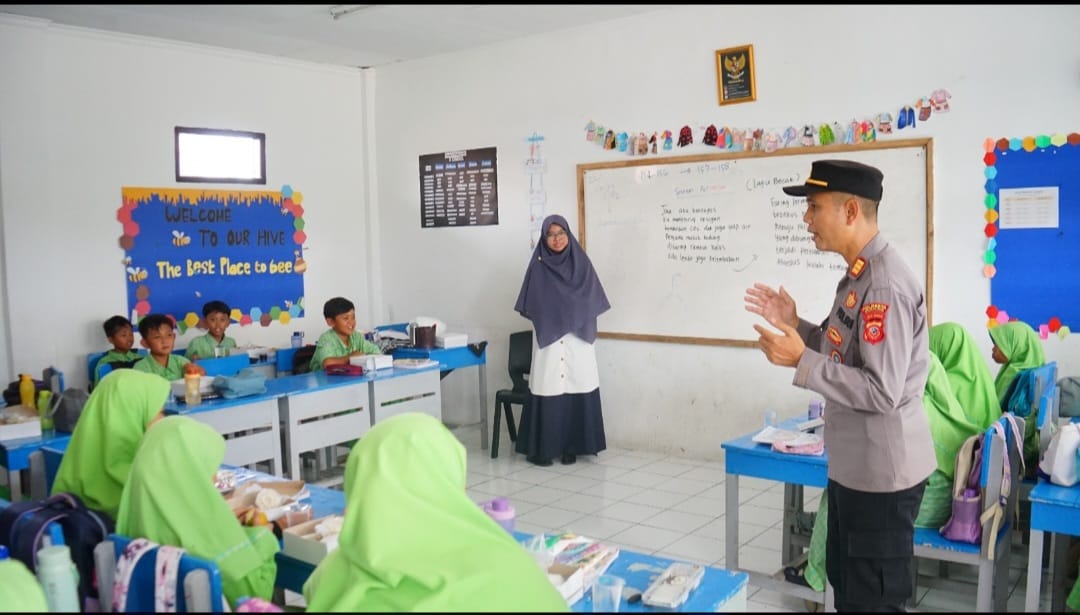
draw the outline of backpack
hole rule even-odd
[[[1058,380],[1059,396],[1059,416],[1066,417],[1071,417],[1080,416],[1080,377],[1063,377]]]
[[[64,543],[70,547],[72,560],[77,568],[79,576],[79,596],[80,604],[86,605],[88,599],[98,598],[94,564],[94,548],[115,529],[112,520],[106,515],[86,508],[81,499],[72,493],[61,492],[42,500],[14,502],[0,512],[0,543],[8,547],[11,557],[21,561],[35,574],[37,554],[43,545],[43,537],[48,534],[47,528],[50,522],[56,522],[62,527]]]
[[[1012,475],[1008,441],[1002,421],[995,421],[991,427],[991,437],[999,437],[1004,444],[1003,457],[1004,469],[1001,482],[1000,496],[996,501],[986,502],[980,483],[985,449],[991,445],[986,441],[987,431],[970,436],[963,443],[955,458],[952,501],[952,513],[948,521],[939,531],[942,536],[950,540],[975,544],[980,544],[982,539],[982,523],[992,518],[992,531],[996,535],[1004,515],[1004,509],[1011,491]],[[1022,469],[1024,467],[1021,429],[1013,416],[1006,414],[1002,417],[1009,423],[1014,435],[1013,447],[1018,451]],[[989,545],[988,558],[993,561],[996,541],[992,540]]]
[[[83,389],[72,387],[51,398],[48,414],[53,418],[54,426],[57,431],[68,433],[73,432],[84,407],[90,395]]]
[[[310,367],[310,363],[316,349],[315,345],[309,344],[302,347],[295,352],[292,358],[292,374],[299,374],[308,373],[311,371]]]

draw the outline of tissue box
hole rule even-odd
[[[447,348],[463,347],[467,345],[468,338],[467,334],[450,332],[436,336],[436,347]]]
[[[365,358],[369,356],[375,357],[375,370],[391,368],[393,367],[393,356],[389,354],[378,354],[374,355],[365,355]]]
[[[5,440],[21,438],[40,437],[42,432],[39,412],[35,409],[20,404],[16,405],[0,408],[0,440]]]
[[[584,596],[585,584],[585,572],[583,568],[579,566],[574,566],[558,563],[553,563],[547,570],[548,574],[561,577],[562,582],[555,585],[558,590],[566,602],[568,606],[571,606]]]
[[[315,527],[328,517],[323,517],[286,528],[282,532],[282,550],[284,554],[317,566],[326,556],[330,551],[328,545],[319,540],[319,536],[315,532]]]

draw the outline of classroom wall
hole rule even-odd
[[[780,127],[868,116],[898,107],[943,86],[953,94],[952,111],[895,136],[934,136],[935,196],[934,321],[958,320],[976,334],[989,361],[989,341],[983,333],[990,284],[981,276],[983,139],[1074,130],[1080,89],[1071,39],[1080,8],[1068,6],[998,7],[783,7],[708,7],[691,5],[433,58],[359,71],[4,17],[0,23],[0,230],[1,236],[0,379],[55,363],[80,385],[85,353],[104,348],[100,320],[126,310],[116,210],[123,185],[173,186],[172,126],[183,125],[247,129],[267,132],[269,189],[288,182],[305,193],[308,316],[287,326],[230,328],[241,343],[284,345],[293,329],[305,330],[310,342],[325,328],[320,304],[337,293],[355,300],[361,326],[434,315],[473,339],[489,339],[488,411],[496,389],[510,385],[504,368],[508,333],[529,327],[512,309],[529,253],[527,140],[534,131],[545,136],[547,213],[562,213],[576,226],[576,164],[621,159],[584,141],[582,129],[589,120],[629,130],[676,130],[684,124]],[[598,352],[609,445],[718,458],[720,441],[759,426],[765,406],[789,415],[803,410],[812,394],[789,385],[793,371],[769,365],[758,350],[599,340]],[[500,225],[492,227],[420,229],[417,157],[422,154],[490,146],[499,148]],[[721,108],[716,103],[715,49],[748,43],[755,44],[758,101]],[[475,414],[476,375],[466,369],[443,380],[445,414],[452,420]],[[1074,337],[1045,343],[1066,374],[1080,371],[1080,345]],[[742,303],[742,289],[731,289],[731,302]],[[672,154],[707,152],[699,144]]]
[[[547,212],[564,214],[577,232],[576,163],[619,160],[626,154],[604,151],[584,139],[583,126],[591,120],[621,129],[675,131],[685,124],[771,128],[864,118],[908,104],[940,87],[952,92],[951,110],[892,138],[933,136],[935,161],[934,322],[958,321],[973,331],[989,362],[990,344],[985,328],[990,283],[982,276],[984,138],[1076,131],[1080,92],[1073,29],[1080,20],[1080,8],[1073,6],[958,7],[954,6],[853,7],[816,5],[803,7],[747,6],[679,7],[469,51],[377,68],[375,103],[378,193],[386,314],[401,321],[419,314],[439,316],[455,329],[489,340],[489,389],[509,386],[505,365],[508,333],[530,325],[512,310],[529,255],[528,180],[523,168],[533,130],[545,136]],[[783,416],[805,411],[812,393],[790,386],[794,370],[771,366],[757,349],[598,340],[597,348],[608,445],[714,458],[720,456],[719,442],[760,426],[763,409],[774,406]],[[418,155],[486,146],[498,147],[499,226],[421,229],[419,221]],[[714,50],[749,43],[755,45],[758,101],[718,107]],[[449,415],[475,403],[475,377],[453,375],[444,381],[444,404]],[[1046,342],[1047,356],[1058,360],[1064,374],[1080,372],[1080,340],[1076,336]],[[742,304],[743,288],[731,288],[730,302]],[[707,149],[697,144],[672,154],[704,153]],[[815,322],[824,314],[804,314]]]
[[[0,351],[0,381],[5,384],[21,372],[39,373],[50,363],[65,371],[70,385],[86,384],[85,355],[108,347],[100,325],[109,315],[127,313],[121,227],[116,218],[122,186],[234,189],[237,185],[177,184],[174,180],[173,128],[177,125],[259,131],[266,133],[267,185],[239,189],[278,189],[285,183],[304,193],[308,270],[305,276],[306,316],[284,325],[232,327],[227,332],[241,344],[288,346],[292,330],[304,330],[310,343],[326,328],[321,304],[332,295],[351,297],[360,312],[370,312],[372,256],[369,244],[374,233],[368,199],[364,94],[365,80],[360,70],[281,60],[267,56],[54,25],[36,20],[4,17],[0,19],[0,178],[5,304],[0,304],[1,340],[10,345],[10,353]],[[193,328],[178,338],[177,348],[203,332]],[[361,326],[376,325],[361,313]]]

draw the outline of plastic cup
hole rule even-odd
[[[611,613],[618,612],[621,600],[621,595],[625,582],[621,577],[610,575],[600,575],[596,580],[592,588],[592,598],[593,612],[602,613]]]

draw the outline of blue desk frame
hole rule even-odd
[[[45,446],[61,446],[65,448],[72,434],[47,429],[40,437],[22,438],[0,441],[0,462],[7,470],[10,501],[15,502],[22,500],[22,493],[21,470],[31,469],[31,485],[36,484],[33,475],[36,471],[44,471],[32,462],[35,453]]]
[[[486,450],[488,446],[487,380],[486,375],[486,345],[484,349],[478,356],[469,347],[443,348],[398,348],[393,351],[393,358],[425,358],[438,361],[440,369],[445,374],[458,368],[477,367],[479,388],[478,392],[480,404],[479,411],[480,440],[482,449]]]
[[[784,512],[782,532],[781,567],[792,564],[803,557],[802,549],[810,543],[808,539],[797,540],[795,532],[796,516],[804,510],[804,486],[825,488],[827,484],[827,455],[816,456],[785,454],[772,451],[771,446],[753,442],[754,432],[721,444],[725,454],[725,566],[730,570],[739,571],[739,477],[744,476],[784,482]],[[827,582],[825,592],[817,592],[809,588],[788,583],[785,579],[753,571],[746,571],[754,585],[809,600],[824,603],[827,611],[833,610],[832,588]],[[778,427],[795,431],[797,423],[806,420],[805,415],[783,421]]]
[[[728,606],[729,602],[747,587],[749,576],[744,572],[732,572],[721,568],[707,567],[700,585],[677,611],[686,612],[715,612]],[[623,578],[629,586],[645,590],[655,576],[663,571],[673,560],[622,549],[620,554],[606,572]],[[277,569],[276,586],[302,594],[304,584],[316,566],[293,558],[280,552],[276,555]],[[310,503],[316,518],[332,514],[343,514],[345,506],[345,496],[344,492],[308,484],[311,495]],[[674,612],[669,610],[647,606],[640,602],[627,604],[624,597],[620,605],[620,612]],[[575,612],[592,612],[591,592],[586,591],[584,596],[570,608]],[[520,541],[531,538],[530,534],[515,531],[515,538]]]
[[[1053,547],[1051,551],[1053,555],[1051,595],[1051,612],[1060,612],[1064,611],[1064,598],[1069,588],[1064,587],[1064,569],[1067,552],[1067,541],[1061,538],[1065,536],[1080,536],[1080,483],[1068,488],[1040,479],[1030,493],[1031,511],[1029,548],[1025,602],[1025,612],[1037,612],[1039,608],[1042,568],[1042,558],[1045,532],[1051,532]]]

